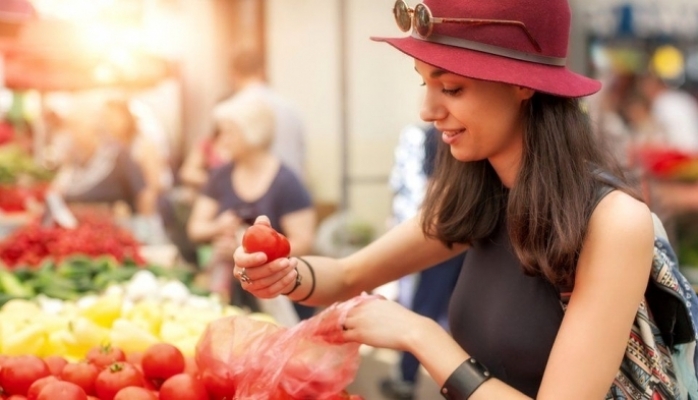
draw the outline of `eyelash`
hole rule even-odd
[[[449,96],[454,96],[460,93],[462,89],[461,88],[458,88],[454,89],[442,89],[442,93]]]
[[[443,94],[450,96],[454,96],[460,93],[462,89],[463,88],[449,89],[445,89],[445,88],[441,90]],[[422,82],[420,86],[426,86],[426,82]]]

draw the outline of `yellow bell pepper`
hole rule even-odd
[[[2,339],[2,349],[1,353],[7,355],[32,355],[43,356],[43,351],[47,338],[47,334],[44,328],[40,323],[31,324],[11,333],[5,332]]]
[[[114,321],[110,335],[111,342],[113,346],[121,348],[125,353],[143,352],[153,345],[161,341],[156,336],[131,321],[121,318]]]

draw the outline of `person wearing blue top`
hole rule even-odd
[[[307,254],[311,250],[315,234],[316,218],[310,194],[299,178],[270,151],[274,136],[274,115],[266,100],[261,97],[250,96],[243,99],[237,98],[223,102],[214,109],[214,118],[220,130],[220,146],[230,152],[231,161],[212,171],[210,178],[195,202],[188,224],[188,234],[193,242],[213,244],[213,259],[223,267],[214,278],[215,290],[232,297],[233,303],[243,303],[255,310],[254,302],[243,296],[244,291],[232,287],[232,257],[234,249],[239,245],[244,229],[253,223],[257,216],[269,215],[272,227],[287,237],[291,245],[291,255]],[[307,318],[313,314],[313,308],[294,304],[300,318]]]

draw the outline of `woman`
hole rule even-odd
[[[70,155],[59,169],[56,177],[52,183],[52,188],[62,195],[68,203],[93,203],[114,205],[120,202],[126,203],[133,214],[147,214],[152,211],[143,173],[126,148],[102,134],[94,113],[87,112],[70,116],[66,121],[67,145]]]
[[[157,210],[157,200],[158,196],[164,188],[163,184],[164,180],[163,175],[167,173],[164,159],[160,156],[160,152],[153,142],[139,132],[136,117],[131,113],[127,100],[111,100],[106,102],[105,106],[102,112],[102,120],[107,134],[121,145],[130,151],[132,157],[138,164],[143,172],[146,184],[144,195],[146,199],[147,214],[154,214]]]
[[[244,279],[243,288],[263,298],[290,292],[289,298],[309,304],[326,304],[345,299],[469,250],[449,306],[452,337],[435,323],[387,300],[370,301],[351,310],[344,324],[344,339],[413,353],[450,399],[603,399],[621,365],[633,321],[647,284],[653,253],[653,226],[650,211],[621,179],[617,189],[602,197],[598,193],[605,185],[596,170],[617,171],[599,149],[577,98],[599,91],[600,83],[573,73],[565,67],[570,18],[569,6],[565,0],[428,1],[412,10],[401,0],[395,4],[395,18],[403,29],[414,29],[409,38],[379,38],[414,58],[416,71],[423,78],[426,94],[420,118],[436,125],[450,155],[442,153],[421,215],[402,224],[357,253],[342,259],[303,257],[307,264],[294,258],[267,262],[262,253],[247,254],[239,247],[235,255],[235,275]],[[562,313],[557,288],[574,287],[566,313]],[[303,278],[295,285],[297,273]]]
[[[315,233],[316,218],[309,193],[290,169],[281,163],[269,150],[274,138],[274,113],[262,97],[250,96],[222,103],[214,109],[214,118],[220,131],[219,145],[228,151],[233,162],[227,163],[213,172],[208,182],[195,202],[188,224],[188,233],[192,242],[214,242],[214,259],[232,265],[233,250],[240,244],[240,230],[253,223],[259,215],[268,215],[272,226],[287,236],[291,245],[291,255],[308,254],[311,250]],[[302,319],[312,315],[312,308],[298,305],[296,309]]]

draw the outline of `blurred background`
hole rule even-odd
[[[141,105],[144,113],[165,134],[169,166],[176,173],[193,144],[210,133],[213,125],[211,111],[216,102],[233,93],[228,70],[231,52],[238,46],[254,45],[263,53],[268,84],[297,108],[305,126],[307,184],[316,204],[323,210],[348,209],[378,232],[385,230],[385,220],[391,213],[391,191],[387,184],[399,131],[407,124],[419,121],[420,82],[408,57],[369,40],[370,35],[397,35],[389,1],[321,1],[303,0],[291,4],[272,0],[2,0],[0,46],[3,62],[0,77],[4,83],[0,103],[5,120],[15,126],[31,126],[36,154],[40,158],[48,140],[45,116],[52,112],[63,112],[80,98],[122,92]],[[652,66],[673,85],[696,95],[698,83],[698,6],[690,0],[572,1],[574,22],[569,59],[570,68],[604,80],[607,90],[615,90],[624,81],[643,74]]]
[[[145,262],[169,268],[186,268],[205,292],[216,292],[209,282],[216,270],[214,240],[194,241],[188,234],[190,213],[213,167],[230,160],[230,149],[218,142],[222,126],[214,111],[244,89],[235,70],[235,55],[244,50],[261,61],[260,82],[282,100],[302,126],[297,151],[300,166],[292,170],[309,196],[313,215],[309,252],[340,256],[362,247],[394,225],[396,219],[395,198],[401,190],[394,182],[401,153],[401,135],[408,126],[423,127],[418,117],[422,91],[410,57],[370,40],[370,36],[401,36],[392,18],[392,0],[19,0],[0,0],[0,159],[0,235],[5,241],[0,256],[8,266],[38,265],[56,249],[17,251],[16,234],[42,217],[69,229],[73,217],[87,210],[94,225],[95,212],[129,232]],[[596,132],[643,190],[648,203],[666,224],[687,277],[698,283],[698,2],[691,0],[570,0],[573,18],[568,64],[571,69],[603,81],[603,91],[583,101]],[[370,359],[352,391],[379,400],[374,377],[387,374],[396,357]],[[104,178],[123,170],[124,191],[96,197],[85,196]],[[397,298],[397,285],[381,288],[389,296]],[[119,149],[127,148],[127,161],[121,165]],[[124,253],[107,247],[106,254]],[[103,165],[112,156],[115,165]],[[61,214],[65,204],[72,213]]]

